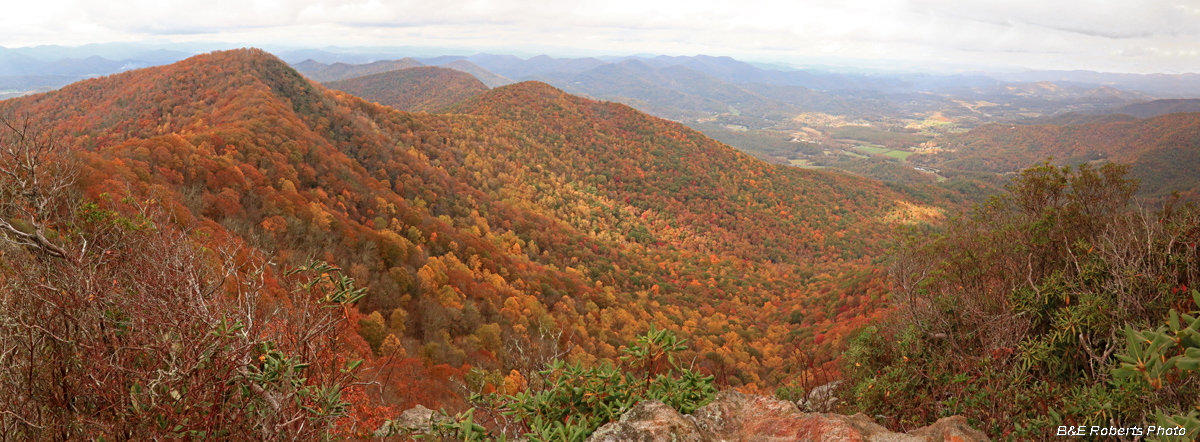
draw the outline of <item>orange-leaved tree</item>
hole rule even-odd
[[[318,440],[343,429],[336,426],[348,406],[341,393],[350,387],[357,362],[347,361],[340,349],[347,307],[364,293],[333,267],[319,264],[297,269],[279,269],[259,253],[233,239],[189,230],[161,206],[162,195],[140,195],[127,186],[124,192],[84,199],[75,182],[74,155],[25,118],[0,117],[0,308],[0,440],[278,440]]]

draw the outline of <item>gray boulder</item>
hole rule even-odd
[[[935,424],[905,433],[891,432],[861,413],[851,416],[820,413],[804,413],[794,403],[756,395],[747,395],[734,391],[725,391],[718,394],[714,401],[687,417],[658,401],[642,402],[621,417],[620,421],[604,425],[589,438],[589,442],[635,441],[640,442],[945,442],[985,442],[989,440],[984,434],[969,427],[965,418],[958,416],[941,419]]]
[[[401,413],[399,417],[393,420],[386,421],[374,433],[374,437],[383,437],[404,434],[429,433],[431,430],[431,426],[435,419],[435,412],[421,405],[418,405]]]
[[[693,421],[660,401],[645,401],[636,405],[622,416],[619,421],[609,423],[601,427],[588,438],[589,442],[645,442],[660,441],[683,442],[701,442],[707,440]]]

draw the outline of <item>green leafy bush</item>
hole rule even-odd
[[[443,415],[441,419],[435,419],[432,434],[423,437],[446,440],[505,440],[518,437],[532,442],[545,441],[563,441],[582,442],[603,424],[614,421],[641,401],[654,400],[661,401],[682,413],[690,413],[711,401],[717,391],[712,384],[713,378],[684,367],[674,357],[675,353],[686,349],[685,340],[679,340],[672,331],[657,329],[652,324],[648,332],[623,351],[620,367],[607,363],[591,367],[554,360],[547,369],[536,374],[544,381],[544,387],[514,394],[475,394],[470,398],[475,407],[456,416]],[[493,417],[489,429],[474,419],[482,413]]]
[[[1113,164],[1075,169],[1045,164],[1022,171],[1005,193],[992,199],[961,218],[950,221],[941,234],[913,233],[894,254],[891,272],[896,313],[892,320],[858,331],[845,353],[847,411],[879,416],[890,427],[906,430],[929,424],[942,417],[962,413],[973,425],[1000,440],[1050,439],[1059,425],[1107,426],[1153,420],[1156,409],[1183,410],[1200,395],[1199,383],[1173,371],[1169,376],[1180,379],[1173,389],[1155,389],[1151,383],[1114,375],[1123,330],[1159,323],[1171,308],[1190,304],[1185,289],[1200,284],[1200,209],[1168,205],[1156,211],[1132,204],[1137,182],[1126,177],[1128,168]]]
[[[1116,355],[1123,363],[1112,372],[1116,377],[1136,379],[1158,391],[1165,390],[1174,393],[1180,390],[1188,391],[1186,384],[1190,382],[1194,385],[1197,381],[1200,368],[1200,311],[1192,312],[1195,316],[1181,313],[1172,309],[1167,324],[1156,329],[1136,331],[1130,326],[1125,328],[1126,342],[1126,352]],[[1200,397],[1192,397],[1193,408],[1185,414],[1169,415],[1161,409],[1154,414],[1158,425],[1164,427],[1182,426],[1187,429],[1186,434],[1193,435],[1200,434]],[[1192,290],[1192,296],[1196,306],[1200,306],[1200,292]]]

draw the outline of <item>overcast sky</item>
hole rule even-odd
[[[73,45],[119,41],[223,41],[256,45],[329,46],[433,46],[497,52],[512,50],[556,55],[609,54],[729,55],[741,59],[795,63],[813,62],[813,57],[841,57],[880,60],[911,60],[930,65],[1016,66],[1040,69],[1082,69],[1118,72],[1200,72],[1200,0],[1038,0],[988,1],[976,0],[720,1],[610,0],[606,1],[382,0],[0,0],[0,46],[11,47],[47,44]]]

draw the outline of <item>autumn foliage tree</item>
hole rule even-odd
[[[0,123],[5,130],[0,141],[0,341],[0,440],[322,440],[334,432],[355,430],[338,424],[348,406],[341,393],[353,389],[351,371],[357,363],[348,361],[342,340],[346,310],[363,292],[329,266],[285,270],[271,265],[266,257],[234,241],[218,241],[182,226],[160,203],[162,196],[125,192],[84,199],[76,187],[73,154],[35,124],[5,116]]]
[[[771,166],[712,140],[680,124],[647,116],[627,106],[576,97],[533,81],[473,94],[450,114],[406,113],[312,83],[269,54],[255,49],[204,54],[176,63],[87,80],[52,92],[3,101],[0,108],[18,110],[59,134],[78,162],[77,204],[87,202],[130,219],[144,200],[175,227],[211,255],[223,249],[292,268],[314,256],[340,268],[367,291],[349,315],[349,337],[372,380],[372,394],[395,406],[462,404],[463,393],[456,383],[467,373],[488,372],[481,378],[500,380],[516,370],[528,379],[547,354],[589,365],[618,360],[620,348],[654,324],[691,343],[681,354],[718,385],[763,392],[832,362],[848,332],[881,316],[887,297],[886,272],[878,265],[892,231],[887,212],[923,203],[882,184],[849,176]],[[268,293],[283,282],[267,277]]]

